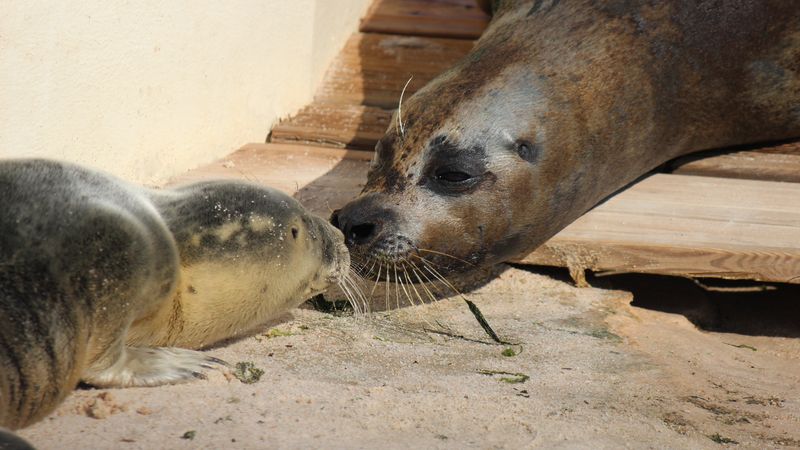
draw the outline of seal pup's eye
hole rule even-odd
[[[540,146],[525,140],[518,140],[515,144],[518,155],[523,159],[531,163],[534,163],[538,161],[541,151]]]
[[[296,239],[298,238],[299,231],[297,227],[292,227],[291,229],[291,233],[293,238]]]

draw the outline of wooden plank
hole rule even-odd
[[[478,7],[476,0],[376,0],[362,20],[360,30],[364,32],[474,39],[479,37],[488,24],[490,17]]]
[[[523,263],[565,266],[578,273],[581,269],[667,274],[680,276],[735,278],[800,283],[800,184],[665,174],[657,174],[645,179],[593,209],[561,232],[532,254],[519,261]],[[235,178],[246,179],[275,187],[293,195],[314,212],[326,217],[358,194],[363,186],[371,152],[276,144],[250,144],[221,161],[189,172],[174,182],[179,183],[211,178]]]
[[[177,185],[210,179],[239,179],[266,185],[283,191],[293,196],[303,203],[309,210],[324,217],[328,217],[332,211],[358,195],[366,179],[366,170],[374,152],[351,150],[343,150],[302,145],[280,144],[248,144],[227,157],[215,162],[190,171],[170,181],[169,185]]]
[[[372,150],[377,142],[383,135],[391,121],[392,111],[370,106],[333,104],[327,103],[312,103],[304,108],[294,116],[281,122],[272,128],[268,142],[283,143],[310,144],[329,147]]]
[[[800,142],[751,150],[720,152],[709,154],[690,155],[675,161],[671,164],[674,173],[680,174],[745,179],[752,179],[791,182],[800,183]]]
[[[472,47],[472,41],[450,39],[357,33],[350,38],[341,52],[330,66],[316,95],[317,102],[372,106],[390,109],[396,109],[401,91],[409,78],[413,77],[406,90],[406,95],[411,95],[466,54]]]
[[[522,259],[523,263],[569,266],[574,270],[583,269],[667,274],[699,277],[706,276],[800,283],[800,184],[693,176],[658,174],[645,179],[610,199],[573,223],[535,253]]]

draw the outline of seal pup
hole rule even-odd
[[[686,0],[668,1],[529,0],[525,1],[493,1],[495,14],[486,31],[466,57],[405,101],[378,145],[362,195],[332,215],[331,221],[344,232],[354,266],[374,278],[396,279],[387,268],[395,268],[401,281],[464,272],[526,255],[607,196],[666,161],[694,151],[800,137],[800,10],[795,3],[777,0],[699,2]]]
[[[225,363],[194,350],[247,332],[343,279],[349,267],[349,256],[340,232],[327,222],[306,212],[296,200],[276,190],[242,182],[210,181],[167,190],[143,189],[104,174],[65,163],[42,160],[7,160],[0,163],[0,381],[0,426],[14,429],[29,425],[47,414],[82,380],[98,387],[153,386],[202,377],[202,371]]]

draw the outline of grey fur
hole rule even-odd
[[[16,429],[44,417],[71,391],[80,379],[102,386],[153,385],[188,380],[219,361],[195,351],[175,348],[153,348],[157,345],[183,345],[178,336],[193,323],[184,323],[180,310],[193,298],[181,300],[181,274],[194,263],[243,256],[246,264],[266,264],[300,246],[300,242],[286,242],[302,228],[309,236],[301,251],[314,260],[323,283],[332,281],[330,267],[350,265],[339,234],[321,219],[309,215],[296,200],[272,189],[240,182],[208,182],[171,190],[145,189],[72,164],[36,159],[0,161],[0,378],[0,425]],[[305,299],[311,279],[287,289],[294,304]],[[251,221],[265,216],[277,225],[268,231],[251,225]],[[218,230],[228,223],[240,234],[220,235]],[[137,336],[131,347],[132,333]]]

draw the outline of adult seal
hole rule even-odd
[[[531,0],[527,1],[494,1],[494,18],[472,51],[461,61],[405,101],[379,144],[362,194],[332,216],[332,222],[344,231],[354,265],[375,277],[415,281],[439,274],[460,272],[520,257],[536,248],[605,197],[667,160],[698,150],[800,137],[800,7],[784,0],[656,1]]]
[[[147,386],[190,380],[221,361],[194,350],[245,333],[341,280],[349,267],[349,256],[340,232],[325,221],[306,212],[295,200],[277,191],[256,185],[229,181],[204,182],[170,190],[152,190],[131,185],[107,175],[65,163],[42,160],[9,160],[0,162],[0,390],[0,426],[14,429],[28,425],[50,412],[81,380],[100,387]]]

